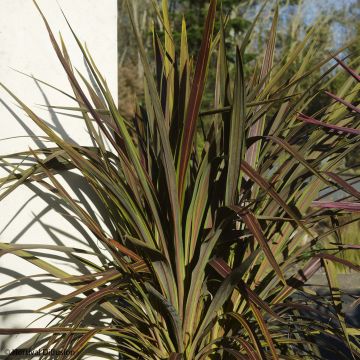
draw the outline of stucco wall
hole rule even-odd
[[[53,50],[43,22],[31,0],[0,0],[0,80],[60,134],[69,137],[80,144],[89,144],[89,140],[82,121],[74,117],[61,115],[47,111],[39,105],[76,106],[68,98],[10,69],[10,67],[34,76],[65,91],[72,93],[66,76]],[[117,81],[116,12],[116,0],[39,0],[38,3],[46,16],[55,34],[61,31],[66,43],[74,65],[86,75],[82,57],[60,11],[59,4],[67,16],[75,31],[81,40],[85,41],[116,99]],[[0,241],[21,244],[46,243],[73,245],[82,248],[88,248],[88,243],[78,226],[73,225],[60,214],[50,208],[54,207],[54,199],[39,192],[32,186],[20,188],[0,203]],[[41,132],[7,94],[0,88],[0,139],[16,136],[41,135]],[[9,327],[19,327],[28,325],[37,315],[20,311],[29,307],[35,310],[47,302],[40,299],[34,299],[29,302],[8,303],[0,308],[0,328]],[[14,255],[6,254],[0,258],[0,286],[5,283],[23,275],[38,274],[42,271]],[[0,140],[0,155],[38,147],[39,144],[28,138]],[[30,294],[38,294],[41,289],[36,287],[30,280],[26,286],[0,288],[0,297]],[[19,344],[28,336],[0,336],[0,355],[4,354],[4,348],[10,349]],[[87,190],[80,183],[75,187],[76,197],[88,198]],[[31,326],[40,326],[47,323],[50,318],[45,318]],[[69,290],[58,286],[57,291],[65,293]],[[68,181],[77,183],[76,176],[72,175]],[[76,274],[78,269],[70,267],[70,272]],[[53,258],[54,263],[60,263],[61,259]],[[7,174],[3,169],[0,176]]]

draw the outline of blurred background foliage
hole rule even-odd
[[[284,55],[302,39],[308,27],[317,24],[318,49],[317,58],[313,59],[314,63],[340,47],[348,45],[343,55],[352,54],[351,58],[357,62],[353,67],[357,68],[360,43],[360,0],[279,0],[279,25],[276,46],[278,59],[285,59]],[[141,99],[143,92],[143,72],[141,62],[137,51],[124,0],[118,0],[118,54],[119,74],[118,89],[119,109],[124,116],[130,117],[134,114],[136,97]],[[253,19],[264,3],[264,0],[224,0],[218,5],[226,16],[226,28],[227,54],[229,62],[234,63],[235,59],[234,45],[239,44],[244,34],[248,29]],[[190,55],[195,59],[201,42],[203,23],[207,10],[208,0],[168,0],[171,18],[173,20],[174,40],[179,43],[182,17],[186,14],[187,22],[187,29]],[[163,25],[159,22],[154,24],[154,8],[153,3],[160,0],[131,0],[139,32],[143,35],[143,39],[148,51],[152,52],[152,28],[156,28],[158,34],[163,34]],[[263,49],[267,41],[266,37],[271,24],[274,1],[267,1],[262,21],[257,23],[254,36],[244,60],[245,66],[245,73],[249,74],[250,70],[256,62],[260,63],[259,54],[264,54]],[[331,92],[336,92],[346,77],[345,72],[339,71],[339,76],[329,84]],[[311,105],[310,110],[314,113],[324,107],[331,100],[325,95],[320,102]],[[211,95],[212,91],[208,91],[204,98],[203,107],[211,107],[212,101]],[[211,88],[215,76],[214,71],[209,73],[208,87]],[[310,77],[302,86],[306,87],[312,81]],[[293,64],[293,72],[301,61],[299,56],[298,63]],[[214,28],[219,27],[219,18]],[[313,79],[319,74],[313,73]]]

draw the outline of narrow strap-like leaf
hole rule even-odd
[[[247,227],[251,232],[256,240],[257,240],[265,255],[265,256],[273,268],[276,273],[284,284],[286,285],[286,281],[282,272],[263,234],[260,224],[254,215],[250,212],[243,213],[245,214],[240,213],[240,215],[244,221]]]
[[[338,183],[339,188],[343,189],[347,192],[355,197],[360,200],[360,193],[355,187],[351,186],[348,182],[343,179],[337,174],[330,172],[326,172],[325,174],[331,178],[337,185]]]
[[[298,119],[310,124],[316,125],[333,130],[338,132],[351,134],[356,135],[360,135],[360,130],[352,128],[335,125],[323,122],[310,117],[303,114],[298,115]]]
[[[163,306],[167,313],[171,321],[176,338],[178,349],[179,352],[182,353],[184,349],[184,345],[182,333],[182,323],[178,313],[171,303],[165,298],[152,286],[148,283],[145,283],[146,288],[149,293],[159,300],[162,306]]]
[[[354,70],[349,67],[341,60],[337,57],[334,57],[334,58],[345,70],[359,82],[360,82],[360,77]]]
[[[178,197],[177,193],[176,174],[174,162],[164,115],[154,79],[152,73],[150,66],[147,59],[145,49],[140,36],[135,25],[134,15],[131,10],[128,0],[126,2],[128,7],[131,21],[133,25],[134,32],[143,66],[144,66],[144,72],[147,82],[148,88],[155,114],[157,128],[159,132],[162,152],[161,154],[167,183],[167,189],[170,201],[172,212],[172,218],[174,226],[174,238],[176,253],[175,252],[176,274],[176,280],[177,284],[172,284],[171,296],[178,298],[172,300],[182,316],[183,287],[184,271],[184,252],[181,228],[181,217]]]
[[[259,81],[262,82],[262,88],[270,81],[271,71],[273,64],[274,53],[278,20],[278,6],[276,6],[271,28],[270,31],[266,49],[261,70],[260,75]],[[256,142],[250,146],[246,153],[246,160],[251,167],[257,168],[257,164],[261,146],[261,142]],[[259,136],[263,135],[265,124],[265,116],[266,115],[262,116],[250,127],[248,137]]]
[[[225,205],[232,205],[237,203],[236,199],[239,183],[241,186],[241,175],[240,166],[244,152],[245,136],[246,104],[246,100],[243,65],[239,49],[236,50],[236,68],[233,100],[230,131],[229,150],[228,170],[226,180]]]
[[[360,203],[356,202],[335,201],[313,201],[311,205],[313,206],[311,207],[316,207],[324,209],[329,209],[346,210],[352,212],[360,212]]]
[[[263,334],[270,348],[271,353],[274,360],[279,360],[279,357],[275,348],[274,341],[273,343],[272,337],[269,331],[269,329],[264,319],[256,305],[251,303],[251,309]]]
[[[331,97],[338,102],[344,105],[353,111],[354,111],[359,114],[360,114],[360,108],[357,107],[345,100],[344,100],[337,96],[327,91],[325,91],[326,94]]]
[[[338,281],[335,267],[334,263],[327,259],[323,259],[323,263],[325,268],[326,275],[328,282],[331,294],[332,301],[334,306],[334,309],[336,314],[343,333],[347,343],[348,347],[352,354],[352,358],[355,360],[355,357],[351,350],[351,346],[348,332],[347,331],[347,327],[345,321],[345,316],[342,307],[341,294]]]
[[[209,59],[215,16],[217,0],[211,0],[204,31],[199,54],[195,70],[186,117],[182,134],[181,149],[178,166],[178,194],[181,204],[183,196],[186,174],[193,144],[198,116],[205,84],[205,80]]]

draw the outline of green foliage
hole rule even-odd
[[[177,1],[169,1],[170,5],[169,5],[174,23],[174,30],[173,34],[175,42],[180,39],[181,35],[180,26],[183,16],[186,15],[186,19],[188,26],[187,32],[188,32],[189,49],[191,56],[196,56],[202,40],[203,19],[206,17],[208,5],[208,1],[206,0],[195,1],[187,0],[181,0]],[[250,3],[248,0],[226,0],[217,3],[218,11],[222,10],[224,15],[229,17],[226,28],[227,34],[231,33],[233,35],[225,37],[227,41],[234,41],[238,35],[243,34],[251,24],[250,21],[241,16],[240,10],[236,10],[240,7],[243,12],[246,6]],[[220,26],[220,21],[218,17],[215,22],[215,31],[218,31]],[[236,15],[231,16],[235,10]]]
[[[62,283],[72,286],[75,291],[54,299],[43,309],[54,315],[54,323],[43,329],[0,329],[0,334],[37,333],[36,346],[75,351],[75,359],[89,355],[107,358],[106,350],[116,350],[124,359],[321,359],[317,343],[318,334],[341,340],[347,350],[326,346],[340,359],[360,357],[359,331],[345,322],[333,263],[339,263],[359,272],[360,266],[341,259],[342,244],[335,243],[330,250],[318,250],[317,246],[342,229],[333,225],[325,235],[319,236],[315,231],[318,222],[328,220],[337,214],[349,214],[360,209],[359,198],[337,171],[344,157],[358,146],[360,133],[356,107],[345,106],[341,98],[349,99],[358,88],[344,87],[345,93],[320,112],[309,116],[304,115],[331,71],[325,72],[304,89],[301,84],[312,74],[332,60],[330,56],[313,65],[311,60],[316,52],[316,28],[310,29],[302,40],[292,46],[284,58],[278,61],[276,48],[278,13],[276,6],[261,59],[249,72],[245,72],[247,46],[253,30],[250,25],[239,47],[233,50],[236,55],[233,72],[227,54],[225,17],[217,11],[217,2],[212,0],[208,10],[196,61],[191,56],[189,28],[183,21],[179,46],[174,41],[167,2],[155,9],[165,30],[161,36],[154,32],[154,68],[149,60],[130,7],[129,11],[145,75],[144,101],[131,121],[125,120],[119,112],[103,78],[88,52],[74,34],[102,97],[84,77],[75,74],[64,44],[58,44],[43,16],[53,46],[74,90],[75,106],[71,109],[81,115],[96,146],[92,147],[71,144],[59,136],[29,108],[3,85],[26,113],[45,133],[52,146],[1,157],[4,167],[10,174],[2,180],[1,200],[26,181],[42,186],[60,200],[64,208],[92,233],[101,245],[96,252],[99,262],[91,262],[76,254],[77,249],[66,249],[85,270],[81,276],[66,273],[44,254],[43,259],[32,254],[32,248],[0,243],[3,256],[7,251],[38,266]],[[59,180],[65,166],[67,170],[77,169],[108,211],[104,215],[111,225],[108,229],[100,219],[75,201]],[[321,300],[306,290],[305,283],[323,264],[331,291],[333,307],[324,301],[324,311],[319,311],[310,307]],[[336,202],[318,198],[320,192],[340,188],[347,194]],[[213,109],[203,109],[204,90],[212,89]],[[208,89],[206,84],[211,66],[215,74],[215,83]],[[290,297],[295,293],[305,294],[306,302]],[[35,165],[27,166],[21,163],[25,159],[34,159]],[[204,124],[202,134],[195,131],[200,122]],[[303,253],[309,253],[308,262],[303,261]],[[100,319],[93,325],[94,312]],[[109,340],[104,342],[100,335],[108,336]],[[311,313],[319,314],[315,321]],[[254,21],[261,21],[261,14]]]

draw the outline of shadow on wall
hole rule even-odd
[[[46,245],[69,246],[66,240],[61,240],[59,236],[63,239],[68,239],[72,247],[78,247],[79,249],[90,248],[98,259],[105,265],[108,261],[106,256],[99,254],[99,245],[93,235],[88,232],[71,210],[70,206],[63,200],[61,200],[50,191],[42,187],[43,178],[38,181],[28,182],[22,185],[32,192],[32,196],[24,201],[16,212],[0,230],[0,236],[19,217],[23,216],[25,209],[34,199],[40,199],[46,204],[44,208],[36,213],[32,212],[33,219],[21,227],[11,239],[3,239],[3,243],[17,244],[21,245],[28,232],[37,222],[45,232],[49,241]],[[62,294],[57,289],[54,277],[43,275],[28,277],[19,270],[10,269],[3,260],[1,270],[2,274],[13,279],[7,285],[0,284],[0,296],[3,309],[0,312],[0,323],[4,323],[13,316],[15,327],[19,314],[33,314],[33,310],[21,310],[21,304],[17,310],[5,310],[5,306],[12,305],[26,297],[34,300],[38,299],[57,300]],[[108,210],[95,192],[75,169],[70,169],[59,162],[57,178],[95,221],[105,224],[110,236],[115,239],[119,237],[108,215]],[[35,257],[48,259],[52,263],[64,263],[76,272],[83,274],[90,274],[89,269],[70,252],[66,251],[57,253],[50,252],[46,253],[37,251],[41,246],[37,249],[25,250]],[[76,229],[80,236],[74,236],[71,232],[44,221],[43,217],[53,210],[62,215],[69,225],[69,229]],[[49,108],[52,123],[51,128],[59,134],[66,140],[76,144],[66,132],[54,110]],[[0,99],[0,101],[5,107],[13,118],[18,122],[29,136],[35,137],[35,134],[26,124],[11,108]],[[13,296],[6,297],[8,292],[14,290],[23,285],[29,289],[17,299]],[[98,312],[96,318],[89,316],[88,325],[97,324],[105,318]],[[1,348],[6,349],[12,336],[1,336]],[[35,139],[36,147],[43,148],[52,146],[44,143],[40,138]],[[44,99],[46,107],[51,106],[39,83],[35,81]],[[30,160],[22,162],[23,157],[18,156],[18,160],[24,165],[30,165],[34,163]],[[2,163],[2,167],[10,174],[11,170]],[[28,325],[21,322],[20,326]]]

